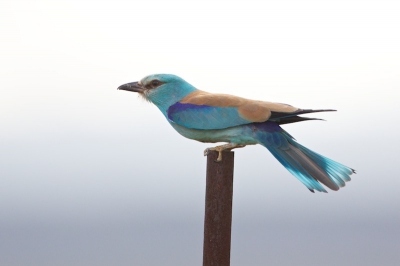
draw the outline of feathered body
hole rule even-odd
[[[203,142],[226,142],[233,147],[242,147],[246,145],[260,144],[268,149],[281,164],[285,167],[307,187],[312,192],[316,191],[327,192],[320,183],[333,190],[337,190],[345,185],[345,181],[350,181],[350,175],[356,171],[350,168],[318,154],[297,143],[280,125],[308,120],[315,120],[315,118],[299,117],[300,114],[335,110],[319,110],[301,109],[285,104],[251,100],[227,94],[215,94],[199,90],[175,75],[163,74],[149,75],[140,81],[121,85],[119,89],[138,92],[143,97],[157,106],[175,130],[185,137]]]

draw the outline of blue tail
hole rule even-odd
[[[292,136],[284,130],[275,122],[265,122],[263,123],[254,123],[256,130],[253,131],[260,144],[267,148],[282,165],[297,178],[312,192],[315,190],[322,192],[327,192],[321,184],[331,189],[336,191],[345,186],[345,182],[350,181],[350,175],[356,171],[335,161],[316,153],[296,142]]]

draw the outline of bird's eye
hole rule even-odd
[[[154,88],[160,85],[162,83],[158,80],[154,80],[152,81],[151,82],[151,86]]]

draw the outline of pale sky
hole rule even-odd
[[[358,170],[349,184],[338,192],[312,194],[260,145],[235,151],[235,173],[231,265],[396,265],[400,259],[400,230],[398,158],[400,128],[397,116],[400,111],[400,3],[396,1],[251,1],[20,1],[2,0],[0,4],[0,122],[0,265],[201,265],[206,161],[202,154],[205,147],[213,146],[185,139],[175,132],[157,109],[132,93],[115,90],[120,84],[139,80],[150,73],[174,73],[200,89],[212,92],[227,93],[254,99],[287,103],[302,108],[334,108],[339,112],[314,115],[328,121],[299,123],[283,127],[304,146]]]

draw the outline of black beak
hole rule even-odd
[[[123,90],[135,92],[139,92],[140,93],[144,91],[145,89],[142,85],[137,82],[132,82],[130,83],[124,84],[118,87],[117,89],[119,90]]]

